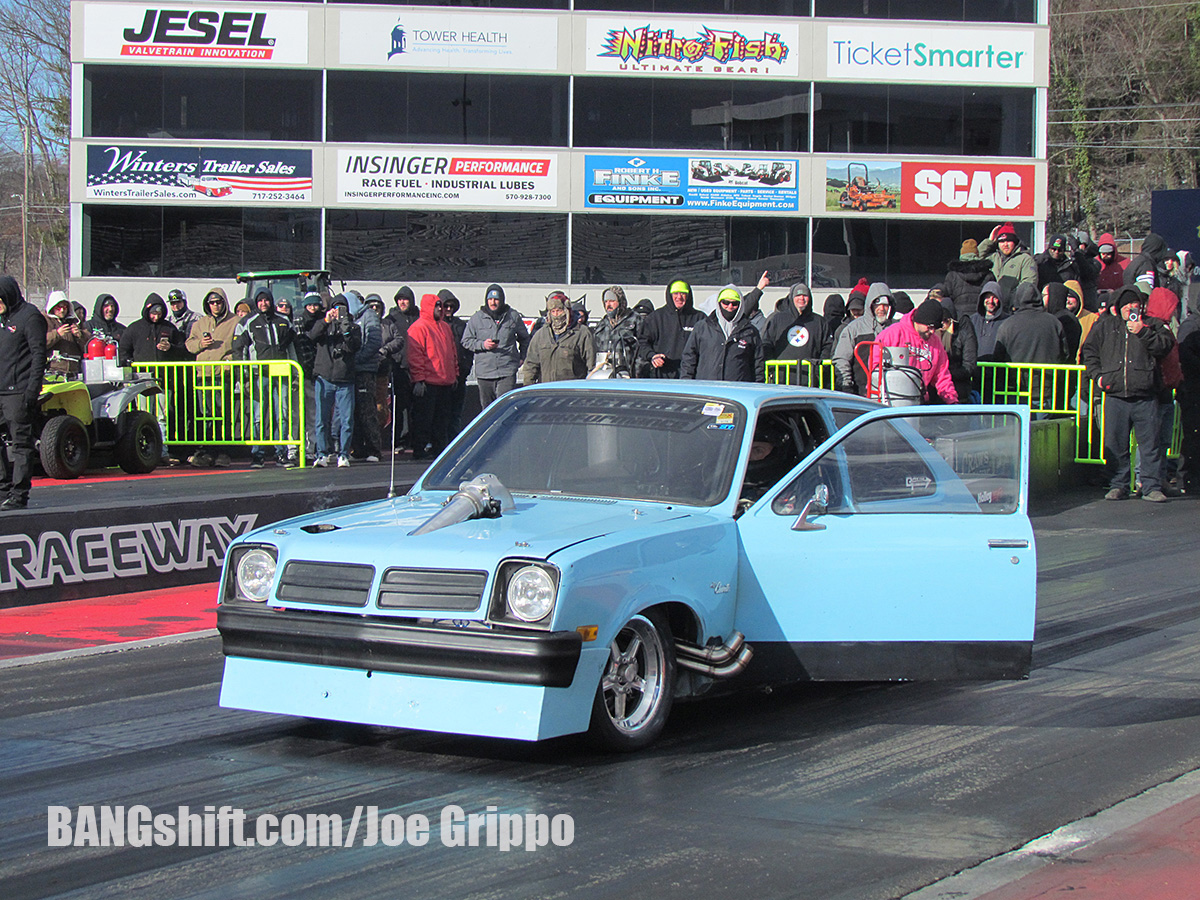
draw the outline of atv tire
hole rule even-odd
[[[163,449],[162,435],[157,420],[149,413],[140,409],[126,413],[122,418],[120,434],[114,448],[114,457],[121,469],[130,474],[146,474],[152,472],[158,465],[162,457]]]
[[[62,480],[74,479],[83,474],[87,468],[90,456],[90,441],[85,425],[72,415],[59,415],[50,418],[42,430],[39,442],[39,456],[44,471],[49,477]]]

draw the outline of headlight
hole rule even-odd
[[[546,617],[553,607],[556,593],[554,581],[544,569],[536,566],[525,566],[516,572],[509,580],[506,593],[507,606],[512,615],[525,622],[536,622]]]
[[[248,551],[239,558],[236,569],[236,578],[239,595],[245,599],[256,602],[268,601],[276,570],[276,559],[265,550],[256,548]]]

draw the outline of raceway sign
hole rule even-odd
[[[375,206],[471,207],[540,208],[557,206],[557,154],[538,154],[511,152],[501,149],[458,152],[419,151],[409,153],[388,147],[374,150],[338,149],[337,202]]]
[[[656,209],[667,208],[701,210],[756,211],[798,210],[799,193],[796,160],[696,157],[658,157],[588,155],[585,159],[585,204],[586,208],[623,209]]]
[[[290,150],[218,149],[90,145],[87,149],[86,200],[182,200],[226,202],[236,204],[248,201],[312,201],[313,192],[312,150]]]
[[[226,61],[239,65],[249,62],[302,65],[308,63],[308,11],[303,9],[290,10],[213,6],[193,6],[181,9],[147,5],[115,4],[104,3],[84,5],[83,56],[88,59],[159,63],[165,59],[177,64],[213,65]]]
[[[344,65],[386,65],[414,69],[556,70],[558,58],[558,22],[554,17],[529,15],[489,15],[484,10],[431,12],[407,9],[401,10],[344,10],[340,12],[340,62]]]

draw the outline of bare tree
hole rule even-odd
[[[21,272],[27,292],[65,286],[67,274],[67,160],[70,114],[70,21],[68,0],[1,0],[0,5],[0,28],[7,37],[5,64],[0,69],[0,185],[4,190],[0,205],[4,211],[0,255],[7,272]],[[19,239],[17,253],[11,245]]]

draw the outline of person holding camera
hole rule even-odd
[[[353,437],[355,390],[355,356],[362,344],[362,331],[350,313],[348,297],[341,293],[334,296],[330,308],[310,325],[308,335],[317,348],[314,369],[316,377],[316,452],[315,467],[327,467],[336,460],[337,467],[348,467]]]
[[[84,356],[87,345],[92,337],[91,329],[77,317],[69,299],[64,291],[54,291],[49,294],[46,305],[46,341],[48,353],[56,353],[60,356],[81,360]]]
[[[1126,286],[1119,292],[1113,305],[1118,314],[1100,317],[1089,333],[1080,350],[1080,357],[1088,375],[1105,394],[1106,405],[1104,444],[1106,457],[1116,463],[1105,500],[1122,500],[1130,497],[1130,432],[1136,433],[1142,461],[1142,498],[1152,502],[1167,501],[1160,479],[1162,454],[1167,450],[1158,439],[1158,395],[1162,386],[1160,360],[1168,354],[1176,341],[1163,321],[1145,315],[1145,295],[1136,287]]]

